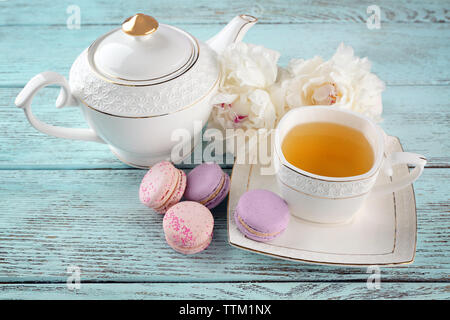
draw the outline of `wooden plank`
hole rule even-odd
[[[397,87],[387,87],[383,97],[383,121],[380,125],[389,135],[398,136],[405,151],[420,153],[429,159],[428,165],[437,167],[450,165],[450,141],[448,137],[450,133],[450,116],[449,112],[450,108],[450,87],[439,86],[435,87],[421,87],[417,86]],[[433,94],[439,97],[435,102],[427,103],[425,99],[430,99]]]
[[[256,281],[365,281],[367,277],[366,269],[311,265],[276,259],[240,250],[229,245],[227,241],[226,220],[226,201],[214,210],[215,226],[213,242],[207,250],[196,255],[186,256],[176,253],[166,244],[161,226],[163,218],[138,202],[138,187],[145,170],[0,170],[0,282],[6,283],[41,282],[65,282],[67,266],[81,267],[82,282],[206,282]],[[414,264],[382,269],[381,274],[383,281],[448,281],[450,272],[450,245],[448,234],[450,223],[450,205],[448,185],[450,169],[426,169],[423,175],[415,184],[418,218],[418,238],[416,258]]]
[[[177,299],[268,299],[272,300],[291,299],[321,300],[326,299],[352,300],[373,299],[391,299],[395,300],[406,299],[437,299],[448,300],[450,296],[450,285],[446,283],[385,283],[381,281],[379,290],[369,290],[365,283],[325,282],[270,282],[256,283],[248,282],[226,283],[117,283],[86,284],[82,283],[79,290],[69,290],[65,284],[0,284],[0,299],[156,299],[160,300]],[[225,309],[220,310],[224,313]]]
[[[354,47],[356,55],[363,57],[368,56],[373,63],[373,71],[388,84],[397,85],[422,85],[431,84],[436,85],[449,84],[448,52],[450,52],[450,24],[397,24],[385,24],[380,30],[368,30],[364,24],[352,25],[347,24],[265,25],[257,25],[246,35],[246,41],[281,51],[280,65],[286,65],[291,58],[310,58],[319,54],[328,60],[341,42]],[[0,86],[9,86],[22,87],[31,77],[40,72],[48,70],[59,72],[67,76],[71,65],[80,52],[100,35],[112,29],[109,25],[87,25],[78,30],[69,30],[64,26],[5,26],[0,28]],[[206,40],[220,30],[223,26],[214,24],[200,25],[177,24],[178,26],[190,32],[202,40]]]
[[[66,169],[87,168],[125,168],[128,167],[116,159],[105,145],[89,142],[80,142],[50,137],[40,133],[30,126],[21,110],[14,107],[14,100],[20,89],[16,88],[0,88],[0,131],[4,133],[0,137],[0,169],[43,168],[62,168]],[[392,86],[387,88],[383,97],[384,103],[384,120],[381,124],[388,134],[399,136],[405,150],[424,154],[429,160],[428,166],[448,166],[450,162],[450,142],[448,138],[450,125],[449,109],[450,93],[450,86]],[[42,120],[56,125],[80,127],[86,126],[81,111],[77,108],[66,108],[58,111],[53,105],[59,90],[55,88],[50,88],[43,91],[36,99],[33,110]]]
[[[168,0],[154,0],[150,2],[143,0],[114,3],[98,0],[79,0],[75,2],[71,0],[53,2],[48,0],[38,2],[22,0],[0,2],[0,9],[2,13],[0,24],[16,24],[20,25],[39,24],[65,24],[69,15],[66,11],[70,5],[78,5],[81,11],[81,19],[83,24],[116,24],[125,18],[138,12],[151,14],[161,21],[168,23],[188,23],[192,24],[207,23],[224,23],[235,15],[244,13],[258,16],[262,23],[328,23],[332,24],[341,23],[365,23],[368,17],[367,7],[372,4],[379,4],[381,11],[381,22],[422,23],[448,23],[450,19],[444,3],[439,0],[422,1],[418,0],[408,1],[385,0],[381,3],[349,0],[336,1],[328,0],[317,2],[306,0],[263,1],[227,0],[213,3],[207,0],[192,0],[188,1]]]

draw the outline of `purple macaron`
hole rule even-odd
[[[272,240],[281,235],[288,225],[290,216],[288,205],[283,199],[276,194],[270,191],[261,189],[254,189],[243,194],[239,200],[234,215],[235,222],[239,230],[247,237],[254,240],[263,242]]]
[[[187,184],[184,196],[185,200],[195,201],[205,205],[209,210],[219,205],[224,200],[228,193],[230,188],[230,177],[222,170],[220,166],[214,163],[203,163],[192,170],[187,176]]]

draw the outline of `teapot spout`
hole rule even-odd
[[[229,45],[233,43],[240,42],[243,38],[246,33],[258,20],[258,19],[250,15],[243,14],[235,17],[217,34],[206,42],[215,52],[219,54]]]

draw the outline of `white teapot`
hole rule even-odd
[[[159,161],[171,158],[172,149],[178,142],[171,137],[175,129],[186,129],[192,135],[192,141],[200,141],[202,126],[193,126],[196,122],[206,126],[212,107],[210,99],[215,93],[219,85],[220,73],[217,56],[227,45],[241,40],[249,28],[255,24],[257,19],[248,15],[237,16],[220,32],[205,43],[199,41],[188,33],[173,26],[158,23],[152,16],[137,14],[124,21],[121,28],[114,29],[96,40],[80,54],[71,67],[69,81],[57,73],[48,71],[39,74],[32,78],[18,95],[15,101],[16,106],[23,109],[31,125],[43,133],[62,138],[106,143],[114,154],[122,161],[135,167],[148,167]],[[79,105],[91,129],[66,128],[43,123],[32,114],[31,107],[32,99],[38,90],[49,85],[61,85],[61,91],[56,102],[56,108],[71,105]],[[171,161],[180,161],[185,154]]]

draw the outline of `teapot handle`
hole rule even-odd
[[[40,89],[50,85],[56,84],[61,86],[61,91],[56,102],[56,107],[60,108],[76,101],[75,100],[71,93],[69,85],[66,79],[61,75],[55,72],[47,71],[37,75],[30,80],[18,95],[15,100],[15,105],[20,108],[24,109],[27,119],[34,128],[43,133],[57,137],[76,140],[93,141],[101,143],[105,143],[92,129],[68,128],[51,125],[43,122],[34,116],[31,109],[31,102],[35,95]]]

